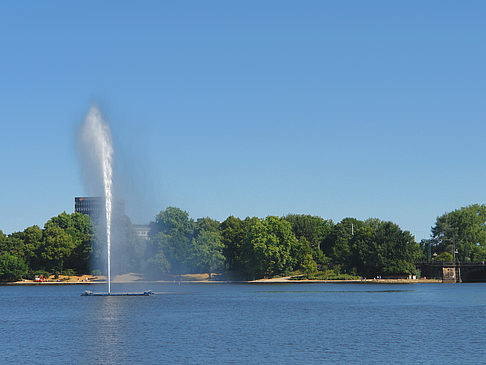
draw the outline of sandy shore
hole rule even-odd
[[[53,275],[46,279],[48,281],[37,282],[33,280],[24,280],[13,282],[1,282],[0,285],[63,285],[92,284],[101,283],[106,281],[106,277],[102,276],[87,275],[73,276],[69,276],[59,275],[57,278]]]
[[[278,283],[297,284],[325,283],[340,284],[404,284],[427,283],[442,283],[441,279],[380,279],[346,280],[291,280],[291,276],[275,278],[254,280],[252,281],[240,281],[218,280],[216,275],[213,274],[213,280],[209,280],[208,274],[188,274],[176,276],[172,279],[152,281],[146,281],[141,273],[126,273],[128,274],[118,275],[113,278],[112,283],[134,283],[132,282],[145,283],[155,282],[162,283],[172,283],[187,284],[192,283],[213,284],[236,283],[265,284],[274,284]],[[87,275],[77,276],[60,276],[56,279],[53,275],[46,282],[36,282],[32,280],[25,280],[14,282],[10,282],[0,283],[0,285],[76,285],[99,284],[106,283],[106,276],[100,276]]]
[[[383,279],[343,280],[291,280],[291,276],[287,277],[267,279],[262,279],[251,281],[249,283],[344,283],[367,284],[403,284],[426,283],[442,283],[442,280],[438,279]]]

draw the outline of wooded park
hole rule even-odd
[[[171,206],[157,214],[151,223],[148,240],[137,236],[128,217],[124,216],[114,222],[113,245],[113,269],[120,273],[141,272],[150,280],[162,279],[166,275],[197,273],[218,273],[233,280],[250,280],[286,275],[297,275],[309,279],[346,279],[419,275],[415,264],[422,262],[478,262],[486,260],[486,206],[476,204],[455,210],[438,217],[431,231],[431,238],[417,242],[410,232],[402,230],[397,224],[374,218],[363,220],[348,217],[337,223],[321,217],[302,214],[290,214],[282,217],[270,216],[265,218],[249,217],[242,219],[231,216],[222,222],[209,218],[191,219],[188,212]],[[0,280],[13,281],[38,275],[60,274],[69,275],[94,273],[101,274],[103,267],[104,237],[86,214],[64,212],[47,221],[42,229],[36,225],[5,236],[0,230]]]

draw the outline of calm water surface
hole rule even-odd
[[[292,364],[337,363],[383,364],[448,363],[461,364],[486,363],[486,284],[421,284],[399,285],[345,284],[187,284],[179,285],[152,283],[113,286],[113,291],[138,291],[150,289],[161,294],[149,297],[80,297],[83,290],[103,291],[105,286],[54,286],[0,287],[0,363],[25,364],[135,364]]]

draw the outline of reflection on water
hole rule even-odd
[[[116,361],[124,358],[124,343],[126,340],[126,335],[122,321],[125,315],[124,308],[128,303],[118,300],[120,297],[94,297],[85,299],[94,301],[88,304],[91,306],[91,320],[85,328],[90,342],[88,357],[95,356],[92,360],[101,362],[105,359],[110,359]]]
[[[89,315],[90,319],[83,328],[86,332],[89,344],[89,351],[86,355],[85,360],[89,363],[107,363],[111,364],[132,363],[137,363],[146,358],[145,349],[143,344],[146,340],[146,323],[151,320],[150,312],[140,312],[151,298],[147,296],[106,296],[96,297],[83,297],[86,307],[89,311]],[[123,289],[116,292],[127,292],[131,290]]]

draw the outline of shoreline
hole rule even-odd
[[[429,283],[442,283],[442,279],[372,279],[340,280],[312,280],[308,279],[300,280],[292,280],[288,278],[279,278],[275,279],[262,279],[253,281],[250,283],[316,283],[321,283],[358,284],[406,284]]]
[[[152,281],[138,280],[128,280],[112,281],[112,284],[131,284],[135,283],[144,284],[156,283],[169,284],[176,284],[180,285],[187,284],[379,284],[430,284],[443,283],[441,279],[385,279],[341,280],[290,280],[290,277],[282,277],[284,278],[261,279],[250,281],[207,280],[156,280]],[[88,281],[59,281],[35,282],[30,280],[28,281],[6,282],[0,283],[0,286],[40,286],[45,285],[49,286],[56,285],[106,285],[106,280]]]

